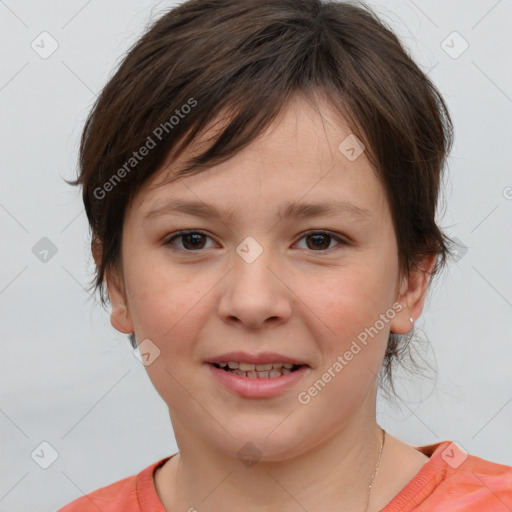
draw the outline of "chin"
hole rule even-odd
[[[299,455],[308,449],[311,442],[311,438],[306,438],[304,430],[301,431],[304,439],[300,439],[293,429],[283,427],[287,420],[282,423],[283,418],[273,418],[273,421],[265,422],[261,422],[239,430],[233,429],[233,424],[229,425],[233,438],[229,437],[225,438],[217,445],[222,445],[223,450],[231,456],[240,459],[254,460],[262,462],[284,462],[290,460]]]

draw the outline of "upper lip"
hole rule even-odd
[[[248,352],[237,351],[239,352],[231,352],[212,357],[207,359],[206,362],[212,364],[217,364],[223,362],[241,362],[255,364],[282,363],[288,363],[296,365],[308,365],[305,361],[299,358],[287,356],[271,352],[263,352],[256,354],[246,353]]]

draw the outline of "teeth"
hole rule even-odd
[[[240,364],[239,362],[239,368],[240,370],[245,372],[250,371],[254,371],[256,367],[256,365],[255,364],[245,363],[241,362]]]
[[[226,371],[246,378],[250,378],[254,379],[259,378],[276,378],[291,373],[294,365],[291,363],[275,363],[255,364],[243,362],[230,361],[228,362],[222,362],[218,363],[218,366]]]
[[[256,365],[256,370],[261,371],[268,371],[272,369],[273,365],[270,363],[268,364],[260,364]]]
[[[273,364],[257,365],[245,363],[228,362],[230,363],[219,363],[220,366],[226,370],[239,376],[253,379],[260,378],[276,378],[292,372],[291,368],[293,365],[288,363],[284,364]],[[285,367],[289,365],[289,368]],[[261,370],[260,368],[266,368]]]

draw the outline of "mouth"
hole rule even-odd
[[[285,394],[298,387],[300,382],[310,373],[311,367],[299,361],[294,361],[283,356],[271,357],[252,357],[260,360],[252,363],[244,361],[233,361],[230,356],[227,361],[223,360],[225,356],[216,360],[210,361],[206,365],[210,370],[212,376],[216,382],[229,391],[243,398],[256,399],[266,399],[275,397]],[[274,359],[282,362],[271,363]],[[250,359],[250,355],[243,358]],[[283,363],[283,359],[289,360]]]
[[[213,366],[228,373],[251,379],[274,379],[294,372],[303,367],[309,366],[305,364],[281,363],[276,363],[256,364],[231,361],[227,362],[209,363]]]
[[[256,399],[265,398],[272,398],[290,393],[311,372],[312,368],[306,361],[298,356],[290,356],[280,353],[267,351],[258,353],[251,353],[243,351],[233,351],[210,357],[204,361],[209,369],[214,380],[223,387],[233,393],[244,398]]]

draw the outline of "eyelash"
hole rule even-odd
[[[192,234],[198,234],[211,239],[211,237],[205,233],[199,230],[188,230],[186,231],[181,231],[176,233],[166,240],[165,245],[170,247],[174,251],[178,251],[191,253],[196,252],[200,252],[206,249],[191,250],[172,247],[174,240],[181,238],[184,236]],[[306,237],[317,234],[326,235],[335,241],[339,242],[339,245],[349,245],[349,243],[341,238],[328,231],[316,230],[310,230],[302,235],[302,237],[298,240],[301,240]],[[316,251],[311,249],[311,252],[326,252],[336,248],[325,249]]]

